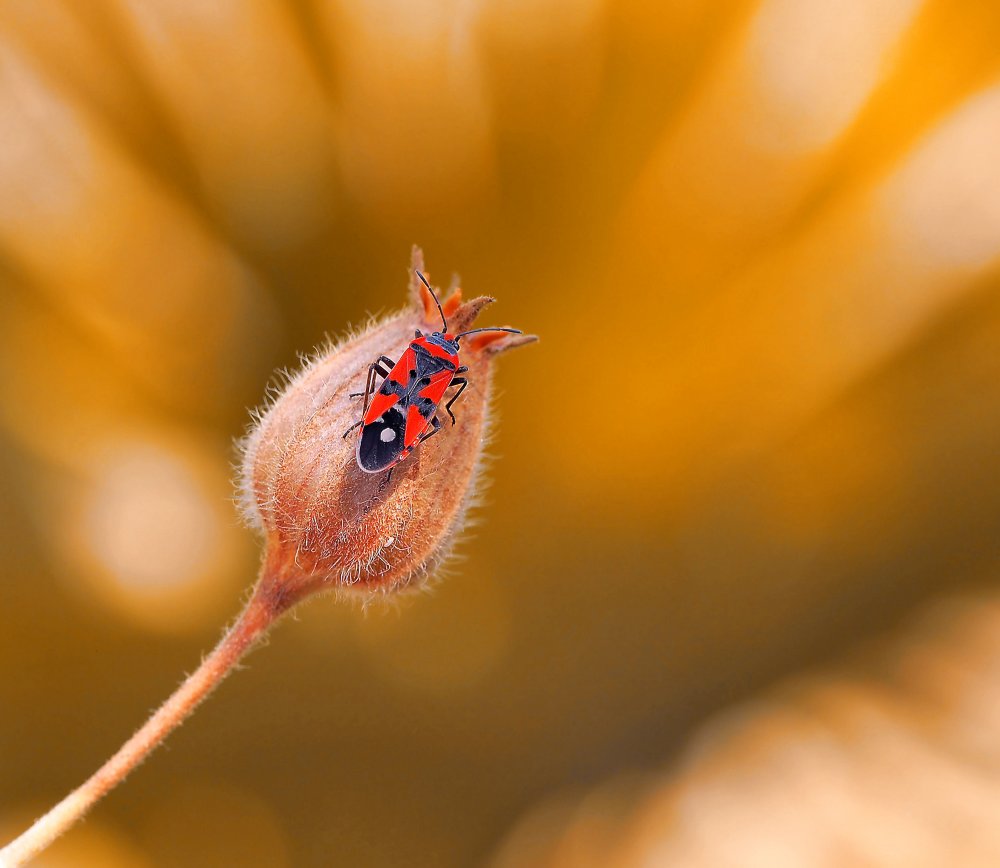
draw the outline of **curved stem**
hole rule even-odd
[[[286,608],[261,591],[262,582],[246,607],[209,655],[132,737],[83,784],[67,796],[17,838],[0,851],[0,868],[14,868],[33,858],[84,816],[94,804],[117,785],[179,726],[231,671],[240,660],[262,637]]]

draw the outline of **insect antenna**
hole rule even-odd
[[[455,336],[456,341],[465,336],[477,333],[493,331],[499,331],[517,334],[522,334],[523,332],[517,329],[504,327],[485,327],[475,329],[461,333]]]
[[[443,332],[447,334],[448,328],[448,324],[438,297],[429,283],[422,273],[417,269],[415,273],[430,293],[436,304],[442,319],[443,327]]]

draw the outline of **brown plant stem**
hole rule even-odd
[[[131,738],[83,784],[67,796],[0,852],[0,868],[15,868],[36,856],[85,815],[93,805],[116,786],[178,727],[225,678],[245,655],[267,632],[288,607],[288,601],[270,592],[273,587],[266,571],[247,605],[213,650]]]

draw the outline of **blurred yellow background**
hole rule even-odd
[[[466,293],[498,296],[490,320],[539,333],[542,343],[501,362],[492,487],[475,529],[434,593],[368,612],[322,599],[303,608],[154,758],[43,859],[46,866],[447,866],[529,863],[508,833],[539,802],[629,773],[668,769],[714,713],[760,694],[780,679],[840,658],[901,623],[922,601],[976,588],[965,617],[994,611],[1000,534],[1000,6],[993,0],[572,0],[295,0],[41,0],[0,0],[0,547],[0,827],[6,837],[95,770],[212,644],[254,577],[259,548],[232,505],[233,447],[273,372],[351,324],[403,304],[410,244],[421,243],[438,284],[459,270]],[[1000,752],[974,714],[958,743],[985,743],[984,785],[996,799]],[[1000,680],[994,673],[947,697],[959,718]],[[934,649],[912,656],[913,685],[941,676]],[[891,846],[867,861],[759,861],[752,864],[896,864]],[[796,726],[765,715],[762,727],[781,744]],[[840,785],[871,793],[871,775],[848,775]],[[728,850],[696,864],[741,864]],[[586,864],[572,847],[551,864]],[[940,732],[922,736],[939,763]],[[962,661],[997,652],[973,643]],[[780,763],[753,772],[780,782]],[[863,836],[864,813],[842,831]],[[697,801],[701,823],[719,806]]]

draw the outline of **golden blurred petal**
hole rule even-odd
[[[1000,805],[996,742],[973,763],[941,721],[965,711],[958,695],[933,708],[919,701],[919,692],[942,652],[969,666],[983,661],[982,635],[996,632],[998,617],[996,594],[938,605],[932,614],[947,614],[944,625],[929,632],[927,622],[910,631],[905,645],[922,649],[929,671],[917,666],[903,691],[862,674],[827,674],[786,686],[769,697],[727,711],[703,726],[676,766],[640,791],[612,782],[574,804],[564,800],[557,812],[548,803],[525,817],[500,850],[497,865],[524,865],[533,868],[590,868],[593,864],[618,868],[712,866],[778,868],[811,865],[873,865],[884,866],[993,865],[1000,857],[1000,835],[995,821]],[[597,862],[593,850],[573,845],[595,831],[585,806],[605,790],[624,792],[626,800],[601,818],[607,826]],[[878,649],[892,659],[897,650]],[[977,638],[966,641],[969,628]]]
[[[966,100],[946,121],[929,134],[904,164],[880,190],[876,204],[885,223],[886,247],[898,256],[899,278],[911,280],[910,287],[935,279],[955,281],[977,274],[1000,263],[1000,161],[997,157],[997,144],[1000,140],[1000,82]]]
[[[995,140],[1000,114],[999,92],[993,87],[967,101],[932,130],[900,166],[867,189],[852,191],[819,217],[806,231],[741,275],[724,292],[704,302],[697,311],[670,324],[641,321],[633,328],[634,364],[641,369],[658,371],[658,400],[675,411],[669,425],[632,428],[629,434],[630,447],[640,454],[659,454],[660,478],[668,481],[667,491],[686,492],[685,483],[704,485],[744,458],[787,436],[841,395],[848,386],[892,357],[945,312],[980,289],[977,280],[1000,258],[1000,176],[988,142]],[[593,372],[594,386],[599,392],[629,391],[614,367]],[[613,479],[625,487],[635,485],[635,476],[607,468]]]
[[[146,147],[156,147],[149,134],[151,108],[130,72],[108,48],[107,40],[102,40],[85,20],[83,9],[96,4],[80,4],[70,0],[47,0],[43,4],[31,0],[4,0],[0,24],[0,33],[27,55],[35,59],[61,91],[73,95],[80,107],[113,119],[116,125],[142,141]]]
[[[606,0],[580,0],[568,4],[559,0],[483,0],[477,25],[483,47],[483,58],[489,74],[499,136],[550,150],[568,149],[584,130],[598,103],[605,70],[606,36]]]
[[[279,2],[231,0],[116,0],[111,5],[138,66],[146,72],[192,158],[211,199],[235,230],[266,249],[311,240],[330,219],[334,203],[334,123],[332,111],[287,7]]]
[[[737,77],[749,83],[749,100],[736,115],[742,126],[742,141],[752,148],[780,154],[807,154],[828,146],[849,127],[888,70],[896,47],[924,6],[923,0],[845,0],[834,5],[822,0],[767,0],[753,16],[740,64],[743,68]]]
[[[111,363],[106,348],[83,335],[62,317],[39,306],[34,300],[22,301],[15,295],[5,303],[5,315],[0,321],[0,417],[4,427],[25,452],[46,463],[72,467],[80,455],[80,446],[100,431],[112,430],[145,413],[147,409],[130,371]]]
[[[729,42],[719,61],[692,97],[690,108],[668,130],[645,169],[627,207],[620,233],[630,267],[641,278],[665,272],[674,280],[658,287],[683,303],[706,294],[718,279],[781,229],[821,179],[830,159],[830,148],[850,126],[878,84],[893,53],[920,8],[919,0],[855,0],[831,5],[822,0],[767,0]]]
[[[0,243],[27,275],[30,286],[112,349],[132,374],[159,393],[195,407],[233,385],[230,353],[238,346],[249,352],[270,332],[264,298],[247,268],[197,221],[189,209],[170,198],[152,177],[134,166],[93,121],[55,91],[11,47],[0,41],[0,124],[8,133],[0,138]],[[190,340],[195,322],[201,339]]]
[[[490,112],[474,31],[478,5],[458,0],[375,0],[363,3],[329,0],[318,7],[325,38],[336,64],[342,123],[339,132],[341,167],[346,184],[369,213],[389,226],[408,225],[418,218],[439,220],[456,231],[473,223],[488,206],[495,191],[496,171]]]

